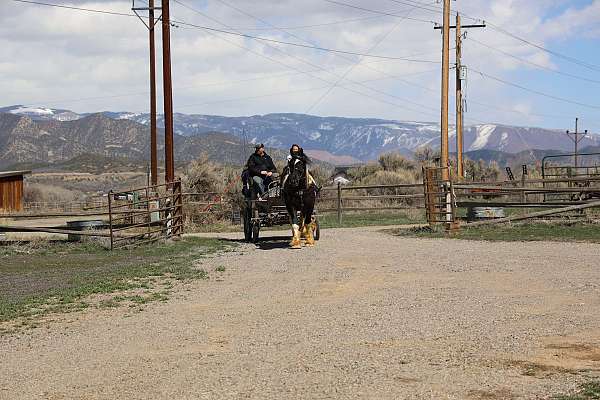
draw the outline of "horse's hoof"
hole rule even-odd
[[[303,247],[299,244],[295,245],[293,245],[292,244],[291,249],[300,249]]]

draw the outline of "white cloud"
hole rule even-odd
[[[144,111],[148,109],[147,99],[138,93],[147,90],[147,31],[140,21],[134,18],[93,14],[3,1],[0,5],[0,89],[3,105],[46,101],[44,105],[65,107],[80,111],[96,111],[102,109]],[[305,112],[327,89],[317,89],[336,82],[360,58],[251,40],[251,39],[182,27],[172,29],[173,70],[175,107],[187,105],[182,111],[234,115],[276,112]],[[226,1],[276,26],[304,26],[358,18],[364,19],[334,25],[290,30],[286,33],[275,30],[246,30],[250,34],[282,40],[360,52],[396,56],[419,54],[413,58],[438,61],[441,36],[430,24],[379,16],[317,0],[296,1],[286,0]],[[437,64],[415,63],[366,58],[346,75],[347,80],[362,82],[374,91],[344,80],[311,111],[317,114],[378,117],[419,120],[434,120],[439,106],[439,87],[439,72],[412,74],[438,68]],[[582,26],[596,24],[586,35],[598,33],[600,0],[580,9],[565,8],[565,1],[553,0],[519,1],[515,0],[474,0],[458,4],[466,14],[481,16],[541,45],[555,39],[569,40],[578,35]],[[209,19],[171,2],[174,19],[224,29],[215,19],[232,28],[266,28],[264,24],[226,6],[217,0],[208,2],[181,0],[213,18]],[[528,70],[532,67],[466,40],[463,52],[466,64],[498,76]],[[556,68],[550,55],[489,29],[469,31],[468,35],[487,44],[544,66]],[[520,109],[526,103],[528,112],[537,110],[526,93],[506,94],[507,89],[494,82],[471,78],[468,87],[470,97],[504,104],[513,103]],[[387,0],[343,0],[357,6],[402,14],[410,8]],[[71,1],[67,4],[128,13],[130,1]],[[440,15],[416,9],[409,16],[429,20],[440,20]],[[477,115],[473,112],[469,117],[490,120],[511,118],[504,113]],[[113,96],[130,93],[137,95],[59,103],[63,100]],[[405,78],[413,85],[392,79],[384,79],[386,74]],[[529,122],[526,117],[515,114],[512,123]],[[549,11],[562,8],[553,18],[544,18]],[[409,102],[378,93],[373,90],[388,92]],[[222,100],[250,97],[255,99],[226,102]],[[432,109],[425,109],[410,102],[425,104]],[[158,45],[158,70],[160,75],[160,49]],[[287,95],[267,96],[288,91]],[[160,28],[156,40],[160,45]],[[367,97],[348,90],[364,93]]]

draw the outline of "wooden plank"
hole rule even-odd
[[[399,195],[384,195],[362,196],[346,196],[342,198],[345,200],[382,200],[405,199],[422,199],[425,197],[423,193],[419,194]]]
[[[21,175],[17,181],[16,179],[14,190],[15,188],[15,198],[14,209],[17,211],[22,211],[23,207],[23,196],[24,192],[23,183],[23,178]]]
[[[424,209],[424,206],[398,206],[396,207],[343,207],[342,210],[343,212],[350,211],[374,211],[383,210],[381,211],[388,210],[399,210],[420,209]],[[336,212],[339,210],[336,208],[317,208],[317,212]]]

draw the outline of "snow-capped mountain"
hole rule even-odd
[[[73,112],[69,110],[54,109],[45,107],[31,107],[19,105],[0,108],[0,113],[7,113],[26,116],[34,120],[45,120],[68,121],[76,120],[82,118],[82,115]]]
[[[189,115],[176,113],[174,117],[175,132],[185,136],[202,134],[209,131],[220,131],[229,133],[251,142],[262,142],[273,147],[287,148],[291,143],[300,143],[307,149],[324,150],[335,156],[350,156],[364,161],[372,159],[385,152],[396,151],[409,154],[422,146],[439,147],[440,128],[438,123],[424,122],[413,122],[360,118],[322,117],[300,114],[272,114],[243,117],[228,117],[204,115]],[[567,138],[562,130],[551,130],[541,128],[486,124],[465,127],[464,138],[465,151],[492,150],[514,153],[533,149],[548,150],[572,151],[572,142]],[[113,118],[131,119],[144,124],[148,123],[149,118],[147,114],[111,113]],[[590,135],[581,142],[581,147],[600,145],[600,135]],[[450,139],[452,152],[455,132],[451,126]],[[160,115],[158,124],[164,123]]]
[[[434,148],[439,146],[439,124],[428,122],[413,122],[363,118],[321,117],[302,114],[273,114],[237,117],[229,117],[205,115],[192,115],[177,113],[174,116],[175,133],[184,136],[195,136],[217,131],[233,135],[248,143],[261,142],[270,147],[287,148],[293,143],[299,143],[306,149],[318,150],[336,157],[348,157],[365,161],[373,159],[385,152],[395,151],[410,154],[420,147],[428,145]],[[465,127],[465,151],[492,150],[515,153],[531,149],[572,151],[572,143],[561,130],[486,124]],[[25,115],[35,120],[72,120],[86,116],[88,114],[77,114],[67,110],[56,110],[43,107],[12,106],[0,109],[1,112]],[[149,124],[149,115],[144,113],[118,112],[104,112],[105,116],[118,120],[128,120],[147,125]],[[600,145],[600,135],[590,135],[580,143],[581,148]],[[454,151],[453,140],[455,133],[452,129],[450,150]],[[159,127],[163,125],[162,116],[158,116]]]

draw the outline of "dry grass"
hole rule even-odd
[[[83,192],[71,190],[55,185],[30,183],[25,185],[24,192],[24,202],[28,203],[49,202],[61,202],[61,203],[80,200],[84,196]]]

